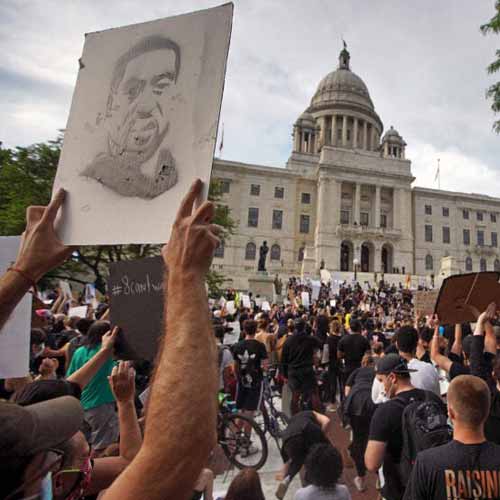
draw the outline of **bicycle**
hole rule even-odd
[[[276,370],[271,368],[264,376],[263,383],[263,394],[260,411],[261,411],[263,422],[261,426],[265,432],[269,434],[276,442],[278,449],[281,449],[281,441],[282,435],[289,423],[290,419],[286,414],[276,407],[275,399],[280,399],[279,392],[274,388],[272,384]]]
[[[219,409],[217,423],[217,428],[218,444],[220,444],[229,462],[240,469],[251,468],[258,470],[266,463],[268,455],[268,447],[264,432],[253,419],[239,413],[235,412],[234,402],[229,401],[229,396],[223,394],[219,399]],[[250,434],[247,433],[250,428]]]

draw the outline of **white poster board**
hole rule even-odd
[[[226,310],[228,314],[233,315],[236,313],[235,302],[233,301],[228,301],[226,304]]]
[[[24,377],[29,373],[29,359],[32,306],[32,295],[28,292],[19,303],[2,329],[0,329],[0,378]],[[20,243],[21,237],[0,237],[0,277],[12,264],[16,258]]]
[[[82,57],[54,187],[54,192],[61,187],[68,191],[63,215],[58,226],[58,232],[64,243],[72,245],[94,245],[140,243],[162,243],[167,241],[180,202],[196,177],[205,182],[204,199],[207,195],[218,125],[232,23],[233,4],[226,4],[219,7],[164,19],[86,34]]]
[[[264,311],[271,311],[271,307],[269,302],[267,301],[263,301],[261,308]]]
[[[331,281],[332,277],[331,273],[327,270],[325,269],[321,269],[320,272],[321,281],[325,284],[327,284]]]
[[[69,317],[73,317],[86,318],[87,314],[88,306],[84,306],[74,307],[69,309],[68,314]]]
[[[318,300],[320,292],[321,287],[321,283],[322,282],[313,280],[314,281],[311,281],[312,292],[311,297],[312,301],[314,301]]]
[[[247,295],[242,295],[241,298],[243,307],[246,308],[251,308],[251,306],[250,297]]]
[[[301,293],[301,297],[302,305],[306,308],[308,308],[310,305],[309,293],[305,291],[304,291],[302,292]]]

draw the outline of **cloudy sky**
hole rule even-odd
[[[366,82],[376,108],[386,128],[394,124],[408,144],[407,155],[411,160],[417,185],[433,187],[437,158],[441,159],[441,184],[444,189],[484,193],[500,197],[500,137],[492,132],[493,115],[484,90],[495,80],[484,71],[500,44],[500,37],[480,35],[479,26],[494,14],[494,0],[420,0],[416,2],[387,0],[235,0],[235,14],[221,119],[225,123],[223,158],[283,167],[290,153],[292,124],[309,103],[319,81],[336,67],[342,36],[347,41],[353,70]],[[217,5],[216,0],[71,0],[0,0],[0,140],[7,146],[25,145],[54,138],[58,129],[65,127],[83,44],[84,33],[168,16]]]

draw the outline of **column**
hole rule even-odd
[[[294,151],[299,152],[300,152],[301,140],[301,134],[300,129],[296,126],[294,126]]]
[[[358,118],[354,118],[353,136],[352,145],[353,145],[353,149],[356,149],[358,146],[358,139],[357,141],[358,135]]]
[[[354,206],[353,221],[360,225],[360,208],[361,188],[361,184],[357,183],[356,182],[355,187]]]
[[[384,157],[388,157],[389,155],[389,149],[388,149],[389,147],[387,142],[385,142],[384,145]]]
[[[319,141],[317,143],[317,150],[319,151],[326,143],[326,117],[324,116],[319,119],[320,125]]]
[[[364,123],[363,134],[363,149],[366,150],[367,150],[368,132],[368,123],[365,119]]]
[[[331,136],[331,144],[332,146],[336,146],[337,145],[336,140],[336,115],[332,115]]]
[[[377,142],[377,133],[375,127],[372,126],[372,135],[371,144],[371,148],[374,152],[376,150],[378,145]]]
[[[375,188],[375,226],[376,228],[380,228],[380,223],[381,201],[381,188],[378,184]]]
[[[346,147],[347,145],[347,115],[343,115],[342,128],[342,147]]]
[[[381,273],[382,269],[381,254],[381,247],[377,246],[375,247],[374,262],[374,272],[379,273]]]
[[[399,189],[394,188],[393,191],[393,228],[396,229],[400,229],[400,222],[399,201]]]

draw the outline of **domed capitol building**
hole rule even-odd
[[[298,275],[318,276],[321,267],[335,273],[343,279],[348,279],[356,268],[359,280],[373,281],[374,272],[393,282],[403,282],[409,273],[415,280],[452,273],[485,270],[500,270],[500,253],[498,249],[498,227],[500,199],[485,196],[414,187],[410,160],[405,157],[406,142],[394,127],[385,130],[364,81],[350,69],[350,55],[345,46],[339,56],[338,68],[322,79],[307,108],[293,125],[293,150],[284,168],[280,168],[214,159],[213,177],[221,181],[224,194],[220,203],[230,208],[232,216],[238,223],[236,233],[216,253],[213,266],[228,278],[230,286],[240,289],[249,289],[248,279],[256,274],[260,246],[266,241],[269,248],[266,264],[269,275],[279,274],[282,279]]]

